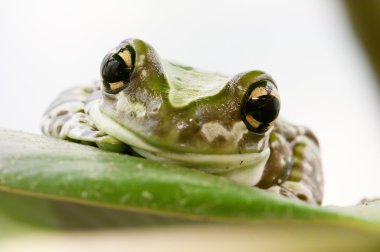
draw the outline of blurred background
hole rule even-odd
[[[48,105],[60,91],[75,84],[91,82],[99,77],[100,62],[107,51],[124,39],[130,37],[138,37],[152,44],[162,57],[205,69],[233,75],[246,70],[261,69],[272,75],[278,84],[282,98],[282,116],[294,123],[310,126],[320,139],[325,173],[325,204],[344,205],[355,204],[364,197],[371,198],[380,196],[380,115],[379,111],[380,105],[378,79],[372,63],[376,63],[376,43],[371,43],[375,38],[364,34],[374,34],[375,26],[371,27],[360,19],[375,8],[361,9],[355,8],[355,2],[309,0],[277,1],[185,1],[155,0],[131,1],[19,1],[0,2],[0,77],[0,127],[12,128],[39,134],[39,119]]]

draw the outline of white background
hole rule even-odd
[[[105,53],[125,38],[132,37],[142,38],[154,46],[161,56],[201,68],[226,73],[232,75],[245,70],[258,69],[264,70],[272,75],[278,84],[282,98],[282,116],[293,122],[310,126],[320,138],[326,181],[326,193],[325,204],[352,205],[362,198],[380,196],[380,134],[378,129],[380,124],[379,102],[375,79],[341,4],[337,1],[203,1],[123,1],[4,1],[0,3],[0,116],[0,126],[38,133],[41,114],[58,92],[72,85],[91,81],[99,77],[99,65]]]

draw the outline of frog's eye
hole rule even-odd
[[[135,52],[133,48],[129,45],[128,45],[118,50],[114,50],[107,54],[104,58],[101,65],[101,74],[105,91],[109,93],[116,93],[123,89],[128,85],[134,66],[135,56]]]
[[[280,98],[275,84],[268,80],[262,80],[255,83],[251,84],[244,97],[243,101],[243,105],[241,113],[242,120],[244,121],[248,129],[256,133],[260,134],[265,133],[268,129],[274,122],[278,116],[280,109]]]

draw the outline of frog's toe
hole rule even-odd
[[[270,191],[286,197],[289,198],[293,199],[297,199],[315,204],[319,204],[313,195],[312,191],[300,182],[287,181],[282,184],[273,186],[268,189]]]

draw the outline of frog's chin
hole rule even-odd
[[[89,108],[89,115],[99,129],[116,138],[125,143],[133,143],[132,149],[138,154],[148,159],[159,161],[164,163],[168,163],[196,169],[206,172],[227,177],[242,184],[252,186],[258,183],[261,178],[270,153],[269,147],[265,148],[260,152],[235,154],[222,154],[178,153],[160,149],[145,142],[134,133],[126,129],[116,122],[101,112],[99,108],[99,104],[92,104]]]

